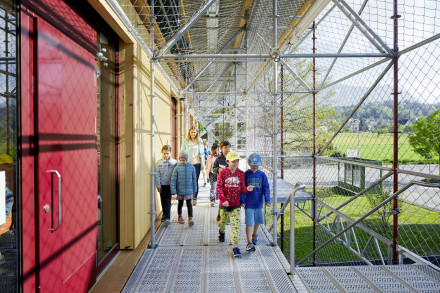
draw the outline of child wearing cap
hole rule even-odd
[[[253,186],[251,185],[246,188],[244,180],[245,179],[244,172],[239,169],[238,166],[240,157],[235,151],[231,151],[226,155],[226,160],[228,167],[221,171],[218,176],[217,185],[217,194],[220,201],[220,220],[218,224],[219,228],[219,242],[225,242],[225,226],[230,218],[233,231],[231,241],[233,244],[233,253],[236,258],[241,255],[238,245],[240,237],[240,207],[241,209],[240,198],[241,193],[245,193],[253,190]]]
[[[172,195],[177,194],[178,206],[178,222],[183,225],[184,221],[182,214],[183,202],[186,201],[186,205],[188,210],[188,224],[190,227],[194,225],[193,218],[193,210],[191,202],[193,196],[197,191],[197,182],[195,170],[194,166],[188,162],[188,152],[182,150],[179,155],[179,164],[175,167],[171,177],[171,185],[170,185]]]
[[[258,229],[260,224],[264,224],[263,205],[270,206],[270,192],[269,183],[266,175],[263,171],[259,170],[259,166],[263,165],[260,155],[256,153],[252,153],[248,158],[248,162],[250,169],[245,172],[245,185],[248,187],[253,185],[253,190],[247,193],[242,193],[240,198],[241,206],[245,208],[245,218],[247,243],[246,250],[249,251],[255,251],[255,246],[258,241]]]

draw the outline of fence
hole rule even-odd
[[[235,148],[246,153],[257,152],[263,156],[263,167],[269,176],[274,189],[304,182],[313,199],[301,208],[304,214],[296,213],[296,241],[305,245],[296,245],[298,265],[325,264],[330,265],[416,261],[440,266],[439,228],[440,196],[436,183],[439,179],[440,96],[439,79],[439,30],[435,23],[440,19],[440,5],[435,1],[396,0],[348,1],[254,1],[249,7],[236,1],[152,1],[150,5],[145,1],[122,1],[121,6],[131,20],[132,26],[150,47],[150,51],[179,90],[192,114],[215,140],[230,140]],[[275,197],[284,198],[287,190],[279,189]],[[347,185],[346,178],[350,172],[351,182]],[[267,218],[271,220],[279,206]]]

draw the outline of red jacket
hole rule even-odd
[[[220,201],[221,207],[225,201],[229,201],[229,207],[239,206],[241,193],[246,193],[247,191],[245,184],[245,176],[244,172],[237,168],[233,174],[231,172],[229,168],[226,168],[220,172],[218,176],[217,186],[216,189],[218,197]]]

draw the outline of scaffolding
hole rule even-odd
[[[143,46],[151,61],[151,98],[154,105],[154,67],[164,72],[179,96],[181,103],[206,130],[211,141],[231,140],[234,148],[246,156],[255,151],[262,155],[264,170],[270,178],[273,203],[283,203],[289,192],[280,187],[302,182],[311,198],[297,207],[309,222],[311,234],[300,235],[309,242],[303,258],[296,265],[389,264],[412,262],[427,264],[440,270],[440,249],[439,152],[440,91],[439,72],[439,27],[435,25],[440,18],[440,3],[428,0],[334,0],[296,1],[278,0],[206,0],[150,0],[107,0]],[[348,163],[364,169],[365,189],[355,191],[338,188],[338,165]],[[266,218],[269,223],[276,222],[272,230],[273,239],[284,238],[280,205],[273,205]],[[381,164],[364,164],[362,160],[374,160]],[[154,205],[150,209],[154,220]],[[358,161],[346,157],[354,156]]]

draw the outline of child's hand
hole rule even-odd
[[[228,207],[229,207],[229,202],[227,201],[226,200],[223,204],[223,206]]]
[[[161,188],[157,188],[157,190],[160,194],[161,192]]]
[[[195,196],[196,192],[193,192],[193,196]]]
[[[266,203],[266,207],[270,207],[271,205],[271,203]]]
[[[245,207],[246,205],[247,204],[243,203],[242,202],[241,207]]]
[[[249,192],[253,191],[254,187],[253,185],[249,185],[247,188],[247,191],[251,191]]]

